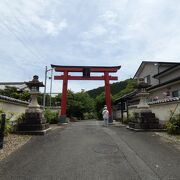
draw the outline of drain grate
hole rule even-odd
[[[119,151],[119,149],[117,145],[102,144],[97,145],[95,148],[94,146],[94,150],[93,148],[94,152],[102,154],[111,154],[115,153]]]

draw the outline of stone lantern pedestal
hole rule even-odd
[[[144,82],[144,79],[139,79],[138,87],[139,91],[140,92],[136,95],[140,98],[140,101],[138,105],[137,104],[137,109],[135,111],[133,119],[129,123],[129,124],[128,128],[136,130],[147,130],[158,129],[160,128],[159,121],[155,116],[155,115],[150,109],[148,104],[147,103],[147,98],[149,94],[146,90],[146,89],[148,86],[148,84]]]
[[[23,122],[19,123],[17,129],[18,133],[25,134],[39,135],[43,135],[47,133],[50,130],[49,125],[46,121],[45,116],[44,118],[43,110],[41,110],[37,100],[37,96],[40,94],[39,89],[39,87],[43,87],[44,86],[42,82],[39,82],[38,77],[39,76],[34,76],[32,81],[26,82],[27,86],[29,87],[31,91],[30,90],[31,97],[31,101],[28,107],[25,112],[25,120],[24,118]]]

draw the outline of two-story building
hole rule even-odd
[[[134,76],[134,79],[144,78],[145,82],[149,84],[149,88],[147,88],[147,89],[149,93],[148,102],[150,106],[152,111],[156,114],[160,121],[167,121],[173,113],[180,113],[180,104],[179,106],[180,100],[180,63],[178,62],[167,62],[147,61],[143,61],[139,67],[137,71]],[[137,91],[138,90],[136,90],[132,92],[123,96],[123,97],[118,98],[115,102],[118,106],[119,103],[119,112],[115,112],[116,119],[117,118],[122,118],[125,116],[127,116],[133,112],[139,102],[139,100],[137,96],[136,97]]]

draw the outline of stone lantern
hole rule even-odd
[[[30,90],[31,97],[31,101],[28,107],[25,112],[25,118],[22,122],[18,124],[18,132],[24,134],[35,134],[44,135],[49,129],[50,131],[49,125],[50,124],[46,123],[46,119],[44,117],[43,110],[41,109],[39,103],[38,105],[37,96],[40,94],[39,89],[40,87],[44,87],[43,82],[40,82],[37,75],[35,75],[34,77],[33,75],[33,80],[28,82],[26,82],[26,84]]]
[[[149,109],[149,105],[147,103],[147,98],[149,94],[146,89],[146,88],[150,86],[146,83],[145,83],[143,78],[140,78],[138,81],[138,85],[137,87],[139,91],[140,92],[136,95],[140,98],[140,101],[138,105],[137,104],[137,108],[144,111],[146,110],[150,111]]]
[[[146,88],[150,86],[146,83],[145,83],[143,78],[140,78],[138,81],[138,87],[137,85],[138,91],[137,98],[138,96],[140,100],[138,106],[137,104],[137,108],[134,113],[134,117],[132,119],[129,123],[129,124],[128,128],[136,130],[147,130],[158,129],[160,128],[159,121],[155,116],[155,115],[151,110],[148,104],[147,103],[147,98],[149,94],[146,89]]]

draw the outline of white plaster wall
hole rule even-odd
[[[171,111],[175,112],[174,114],[179,114],[180,112],[180,101],[175,101],[177,102],[172,102],[157,104],[150,105],[150,109],[151,109],[154,114],[155,112],[156,117],[160,120],[161,123],[164,123],[169,120],[171,115]],[[131,114],[132,116],[136,109],[136,106],[132,106],[132,108],[130,105],[129,110],[129,112],[130,116]],[[176,108],[176,111],[175,110]]]
[[[0,109],[4,111],[6,114],[7,112],[7,114],[12,112],[13,114],[14,112],[14,115],[12,119],[10,120],[15,120],[20,114],[25,113],[25,111],[28,105],[26,105],[18,103],[11,102],[3,100],[0,100]]]
[[[153,112],[154,112],[156,116],[160,121],[164,122],[169,120],[171,115],[171,111],[173,112],[175,111],[174,115],[175,114],[179,114],[180,112],[180,101],[178,102],[171,102],[160,104],[158,104],[150,105],[150,107],[152,111]],[[176,112],[175,110],[176,108]]]

